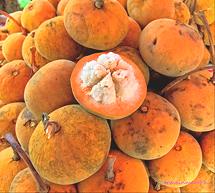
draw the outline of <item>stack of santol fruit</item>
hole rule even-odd
[[[188,193],[215,192],[214,178],[215,167],[214,94],[215,70],[214,51],[214,1],[200,0],[196,2],[175,0],[71,0],[33,0],[21,11],[10,14],[0,11],[8,18],[5,25],[0,28],[0,37],[1,43],[0,58],[1,62],[0,77],[0,192],[137,192],[183,192]]]

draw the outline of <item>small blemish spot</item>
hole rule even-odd
[[[181,151],[182,149],[183,148],[179,145],[176,145],[174,149],[177,151]]]

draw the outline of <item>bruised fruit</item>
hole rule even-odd
[[[129,46],[137,49],[139,45],[139,39],[141,31],[141,29],[139,25],[135,20],[130,17],[129,18],[129,27],[128,32],[126,36],[120,44],[122,46]]]
[[[2,67],[0,69],[0,95],[0,101],[1,99],[4,103],[19,102],[24,101],[24,90],[27,83],[31,77],[31,69],[27,66],[23,60],[15,60],[13,61],[8,63]]]
[[[28,152],[28,146],[30,138],[39,121],[37,120],[36,119],[30,111],[26,108],[24,108],[20,113],[17,119],[15,129],[16,136],[20,144],[25,151]]]
[[[14,34],[10,34],[4,41],[2,47],[2,51],[5,58],[8,62],[19,59],[22,59],[22,45],[24,40],[26,36],[21,33],[12,33]]]
[[[210,131],[214,129],[214,124],[215,120],[214,119],[215,109],[213,108],[215,104],[215,87],[213,83],[209,79],[211,78],[202,74],[208,70],[200,72],[195,73],[166,91],[165,96],[178,110],[182,121],[182,126],[190,130],[195,131],[201,132]],[[211,74],[212,77],[212,73]]]
[[[22,50],[22,54],[23,58],[26,63],[34,72],[38,70],[40,68],[46,64],[51,62],[42,56],[40,54],[37,50],[35,46],[35,42],[34,39],[35,35],[35,31],[32,31],[32,32],[28,34],[23,43]]]
[[[126,37],[128,30],[129,20],[127,14],[125,10],[118,1],[114,0],[97,0],[93,1],[85,0],[72,0],[74,1],[69,1],[64,11],[64,23],[67,31],[72,38],[77,42],[85,47],[100,50],[104,50],[111,49],[115,47],[120,44],[122,40]]]
[[[64,26],[63,16],[59,16],[54,18],[53,18],[46,21],[42,24],[39,27],[36,31],[34,39],[35,41],[35,45],[38,52],[44,57],[49,60],[66,59],[74,60],[75,59],[80,55],[81,50],[81,46],[76,43],[69,35],[66,30]]]
[[[25,168],[16,175],[11,184],[10,187],[9,193],[21,192],[30,193],[35,193],[40,192],[38,185],[33,177],[29,168]],[[50,193],[76,193],[76,190],[74,185],[67,185],[65,186],[54,184],[47,182],[45,183],[50,187],[49,192]]]
[[[183,24],[171,19],[160,19],[153,21],[145,27],[141,33],[139,49],[143,59],[152,69],[159,73],[167,76],[174,77],[180,76],[193,70],[198,67],[200,63],[203,56],[204,50],[204,44],[198,32],[191,27],[187,25]]]
[[[136,20],[142,27],[146,26],[149,23],[154,20],[162,18],[169,18],[173,19],[175,14],[174,0],[143,0],[127,0],[127,8],[129,16]]]
[[[18,26],[17,23],[15,23],[12,19],[8,18],[6,22],[5,27],[10,35],[12,33],[22,32],[22,29],[19,24]],[[12,17],[19,23],[21,23],[21,19],[22,11],[17,11],[15,12],[10,14],[11,16]]]
[[[73,93],[77,101],[85,108],[89,111],[95,114],[104,118],[111,119],[119,119],[127,116],[131,114],[139,108],[145,98],[146,94],[146,85],[144,77],[137,65],[127,58],[119,55],[112,52],[102,53],[94,54],[86,56],[79,60],[74,69],[72,73],[71,80],[71,85]]]
[[[111,151],[108,158],[100,170],[96,173],[87,179],[83,181],[78,184],[78,192],[107,192],[111,193],[116,192],[148,192],[149,186],[149,181],[147,172],[143,162],[141,160],[135,159],[125,155],[118,151]]]
[[[27,6],[23,9],[23,12],[21,18],[21,22],[22,26],[28,30],[28,31],[32,31],[39,27],[40,25],[40,24],[49,19],[55,17],[56,13],[56,11],[53,5],[47,0],[34,0],[30,2],[29,2]]]
[[[64,60],[57,60],[47,64],[43,67],[37,71],[27,84],[25,89],[24,96],[27,108],[31,111],[35,118],[40,120],[43,112],[49,113],[56,109],[68,104],[71,104],[75,102],[71,89],[70,82],[70,77],[72,72],[75,65],[72,61]]]
[[[181,189],[181,193],[210,193],[215,192],[215,174],[209,170],[203,165],[196,179],[186,186],[182,187]]]
[[[69,0],[60,0],[60,1],[57,7],[57,15],[59,15],[63,16],[64,15],[64,11],[67,4],[68,4]]]
[[[200,141],[200,143],[203,155],[203,164],[210,170],[215,173],[215,130],[210,132],[209,132],[202,135]]]
[[[142,59],[140,55],[139,51],[131,47],[125,46],[120,46],[115,48],[111,51],[115,53],[123,56],[126,57],[134,62],[139,68],[142,72],[144,76],[146,83],[148,84],[150,76],[149,72],[149,68],[148,67]]]
[[[8,192],[10,187],[10,185],[13,179],[19,171],[24,170],[22,169],[26,168],[25,162],[19,159],[15,159],[13,149],[10,147],[8,147],[0,152],[0,192]]]
[[[122,151],[130,156],[140,159],[146,160],[150,160],[159,158],[168,153],[172,149],[176,142],[179,135],[180,129],[180,118],[178,113],[174,106],[165,99],[154,93],[148,91],[146,98],[140,108],[134,113],[128,117],[119,120],[113,121],[111,123],[113,138],[118,146]],[[161,138],[163,140],[157,140]]]
[[[165,185],[171,187],[181,187],[186,185],[193,181],[197,176],[200,170],[202,163],[202,154],[200,146],[196,140],[189,134],[185,132],[181,132],[177,141],[174,147],[167,154],[162,157],[158,159],[149,161],[148,167],[150,174],[151,177],[157,182],[162,185]]]
[[[175,17],[174,19],[182,23],[186,23],[188,24],[191,17],[189,9],[187,5],[181,0],[174,0],[175,10]]]
[[[111,139],[111,133],[107,121],[89,113],[80,106],[78,105],[69,105],[58,109],[49,114],[49,117],[44,117],[43,122],[40,122],[31,136],[29,144],[29,152],[30,158],[35,168],[41,176],[43,178],[53,183],[64,185],[77,183],[87,178],[98,171],[104,163],[109,151]]]

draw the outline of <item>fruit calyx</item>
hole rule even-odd
[[[115,179],[114,166],[115,160],[116,162],[116,157],[110,156],[108,156],[107,163],[107,170],[105,175],[105,179],[108,181],[113,183]]]
[[[104,0],[95,0],[95,3],[94,4],[96,8],[101,9],[104,5]]]
[[[42,113],[42,122],[44,126],[44,130],[48,138],[49,139],[54,136],[57,132],[59,132],[61,128],[59,124],[58,123],[54,121],[50,121],[49,118],[48,114],[46,113]]]

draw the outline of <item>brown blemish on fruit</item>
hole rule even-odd
[[[14,76],[14,77],[18,75],[19,75],[19,71],[15,70],[16,71],[12,71],[12,76]]]
[[[183,148],[179,145],[177,145],[173,148],[177,151],[181,151],[182,149]]]

